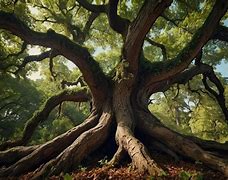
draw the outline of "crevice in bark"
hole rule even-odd
[[[156,140],[157,139],[150,137],[152,136],[149,136],[143,132],[138,129],[136,125],[136,134],[135,136],[141,141],[142,141],[147,148],[151,155],[152,153],[152,156],[154,152],[163,153],[168,155],[172,157],[175,161],[179,161],[181,158],[182,157],[175,152],[169,148],[168,148],[166,144],[165,144],[160,141]]]
[[[116,153],[113,158],[113,162],[114,161],[118,160],[119,156],[123,153],[123,149],[127,152],[130,157],[131,158],[133,167],[139,171],[143,173],[147,173],[154,176],[160,176],[163,174],[163,170],[159,167],[158,166],[154,160],[152,160],[146,148],[134,135],[135,121],[136,121],[135,117],[135,113],[132,108],[132,102],[130,101],[131,97],[130,98],[131,88],[128,87],[130,83],[123,82],[115,89],[114,94],[115,99],[114,100],[114,109],[116,117],[117,125],[116,136],[116,140],[119,147]]]
[[[118,140],[121,147],[122,145],[125,150],[126,150],[132,161],[133,168],[137,169],[138,171],[143,173],[147,173],[154,176],[162,176],[164,172],[163,171],[157,164],[154,160],[152,160],[146,148],[138,139],[134,137],[131,131],[128,127],[124,127],[120,125],[120,126],[117,127]]]

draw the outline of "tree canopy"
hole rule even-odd
[[[32,178],[39,178],[71,171],[78,167],[83,160],[89,161],[89,156],[98,150],[102,149],[102,145],[112,142],[112,149],[104,148],[107,154],[110,150],[109,165],[115,165],[121,162],[125,156],[129,156],[135,169],[158,177],[164,174],[164,170],[151,158],[151,154],[147,150],[147,145],[155,147],[176,158],[182,156],[204,163],[228,176],[227,152],[228,148],[228,82],[223,73],[218,71],[218,65],[228,63],[228,1],[224,0],[147,0],[141,1],[129,0],[34,0],[0,0],[0,141],[0,177],[16,176],[33,171]]]

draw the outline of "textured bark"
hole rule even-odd
[[[146,78],[141,81],[143,81],[143,85],[142,86],[147,88],[151,85],[153,86],[154,83],[162,81],[169,81],[171,78],[185,70],[193,60],[199,53],[204,45],[210,40],[216,30],[217,27],[221,18],[223,17],[227,10],[228,6],[228,1],[224,0],[217,0],[212,10],[202,26],[194,35],[192,39],[187,45],[175,58],[170,61],[170,64],[166,64],[165,68],[162,68],[158,74],[154,74],[154,71],[152,70],[147,74]],[[171,66],[168,68],[166,67]]]
[[[106,105],[101,115],[93,113],[85,122],[51,141],[50,141],[43,145],[32,147],[16,148],[0,153],[1,161],[1,165],[7,165],[15,163],[8,167],[3,167],[0,171],[0,177],[17,176],[26,173],[30,171],[34,171],[31,178],[38,179],[53,175],[57,175],[62,172],[68,172],[74,170],[84,158],[97,149],[105,142],[110,132],[111,123],[113,119],[113,111],[117,122],[116,136],[116,140],[119,147],[110,162],[110,164],[116,164],[120,163],[123,157],[128,154],[132,161],[132,166],[139,171],[145,173],[155,176],[162,176],[164,172],[151,157],[149,152],[144,144],[135,136],[134,129],[137,128],[142,134],[147,134],[156,140],[152,145],[164,150],[173,157],[177,159],[179,155],[190,157],[195,160],[199,160],[209,166],[222,172],[227,176],[228,163],[223,159],[219,158],[204,150],[197,144],[203,144],[199,139],[193,140],[189,137],[185,137],[168,129],[160,124],[157,119],[148,112],[139,109],[131,105],[128,95],[123,96],[126,92],[126,90],[120,93],[120,89],[117,88],[115,95],[119,96],[114,100],[114,110],[110,105]],[[227,147],[217,143],[214,148],[214,143],[205,142],[203,147],[218,149],[227,152]],[[7,160],[7,157],[12,155],[16,157],[11,160]],[[198,143],[193,142],[198,140]]]
[[[13,176],[17,176],[28,172],[40,166],[41,164],[46,162],[58,155],[60,153],[71,144],[73,143],[76,138],[80,136],[83,132],[93,127],[97,124],[98,120],[98,115],[94,115],[87,119],[85,122],[74,128],[46,143],[42,145],[30,154],[29,155],[24,157],[12,165],[7,168],[4,168],[0,169],[0,177]]]
[[[119,144],[122,145],[125,150],[126,150],[132,161],[132,164],[134,168],[143,173],[147,173],[153,176],[160,176],[163,174],[163,170],[158,166],[156,162],[152,159],[151,158],[145,146],[136,138],[134,136],[131,130],[127,127],[121,126],[123,125],[118,125],[117,130],[117,139]]]
[[[0,154],[0,166],[4,165],[5,166],[11,165],[12,164],[16,162],[22,158],[28,155],[38,148],[39,148],[39,145],[35,145],[35,146],[24,147],[19,146],[14,148],[8,149],[10,150],[1,151]]]
[[[191,140],[184,137],[179,134],[174,132],[158,123],[156,118],[153,117],[153,116],[142,111],[140,114],[140,118],[144,119],[139,127],[142,131],[162,142],[165,144],[174,151],[184,156],[200,161],[204,163],[210,167],[218,170],[224,173],[224,175],[228,177],[228,165],[227,160],[215,156],[204,150],[199,146]]]
[[[136,138],[134,136],[135,121],[136,121],[131,102],[131,97],[130,95],[132,90],[133,90],[130,82],[124,80],[117,84],[114,93],[114,111],[116,116],[117,126],[116,135],[116,139],[117,143],[120,147],[114,157],[113,161],[115,162],[123,152],[122,153],[123,149],[127,152],[130,157],[132,161],[133,167],[143,173],[148,173],[154,176],[160,176],[163,174],[163,170],[159,167],[158,166],[155,161],[152,160],[145,146]]]
[[[156,92],[168,90],[173,83],[185,84],[193,77],[199,74],[205,74],[211,81],[220,86],[216,79],[208,76],[211,71],[210,67],[202,64],[186,70],[190,64],[202,49],[209,39],[214,38],[226,40],[225,35],[227,30],[218,26],[220,20],[227,11],[228,4],[228,0],[217,0],[209,15],[203,25],[196,33],[188,45],[181,51],[177,57],[165,64],[161,63],[162,67],[158,74],[154,74],[155,69],[152,68],[148,71],[140,64],[142,60],[142,46],[146,36],[157,19],[173,1],[171,0],[163,0],[159,1],[151,0],[145,0],[141,9],[132,23],[117,14],[118,0],[110,0],[107,5],[93,5],[86,1],[78,0],[76,1],[86,9],[95,13],[106,13],[108,17],[109,23],[111,28],[122,35],[124,41],[121,53],[120,64],[123,69],[116,68],[116,75],[120,69],[120,75],[112,79],[106,75],[87,49],[67,38],[67,37],[50,30],[46,33],[33,31],[23,21],[11,14],[6,12],[0,11],[0,28],[7,30],[32,45],[38,45],[51,48],[71,61],[79,68],[82,73],[83,77],[91,92],[92,105],[93,107],[90,117],[84,122],[65,133],[46,143],[35,147],[27,147],[12,149],[0,153],[0,163],[3,167],[0,170],[0,177],[17,176],[33,171],[32,179],[39,179],[74,170],[87,155],[100,148],[107,139],[113,124],[117,124],[115,138],[118,148],[109,164],[118,164],[127,153],[131,159],[133,167],[137,169],[141,172],[147,173],[153,176],[161,176],[164,172],[151,157],[145,145],[140,141],[135,132],[136,127],[142,133],[152,137],[152,146],[158,146],[163,150],[167,148],[167,153],[177,158],[179,155],[186,156],[195,160],[199,160],[209,166],[222,172],[228,177],[228,165],[226,160],[211,154],[200,147],[200,145],[207,150],[213,150],[213,153],[218,150],[219,154],[227,152],[227,144],[222,145],[217,143],[204,142],[181,135],[163,126],[156,117],[149,112],[146,106],[150,95]],[[16,145],[26,144],[37,126],[41,122],[46,118],[52,109],[62,102],[67,100],[74,101],[80,101],[81,97],[89,99],[77,94],[65,94],[64,93],[48,100],[44,108],[36,114],[26,126],[23,138],[12,145],[5,145],[2,149]],[[92,23],[98,14],[92,14],[91,18],[86,26],[90,27]],[[224,88],[220,88],[219,95],[223,95]],[[162,48],[164,53],[164,47],[155,43],[151,43]],[[222,106],[225,107],[225,99],[222,99]],[[207,90],[216,95],[213,91],[208,88],[206,83]],[[7,159],[11,155],[15,156],[9,160]],[[152,63],[149,63],[150,67],[154,67]],[[85,26],[85,31],[90,31]]]
[[[100,118],[99,123],[93,128],[83,133],[68,147],[62,152],[54,159],[50,161],[43,166],[34,173],[33,178],[35,179],[52,175],[60,174],[62,172],[68,172],[74,170],[80,163],[83,159],[83,158],[96,149],[102,144],[103,144],[107,137],[108,137],[109,133],[112,116],[111,112],[109,111],[104,113],[103,113]]]

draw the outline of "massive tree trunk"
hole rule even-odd
[[[210,167],[222,172],[228,178],[228,164],[226,159],[211,154],[208,150],[213,149],[213,154],[221,155],[228,152],[227,144],[221,144],[217,143],[213,144],[199,140],[186,137],[171,130],[164,126],[160,122],[148,109],[147,104],[150,96],[154,93],[167,90],[172,85],[176,83],[183,84],[196,75],[201,74],[209,78],[218,88],[220,94],[213,94],[220,97],[224,90],[220,86],[211,67],[205,64],[201,63],[187,70],[188,65],[197,57],[205,43],[211,38],[215,31],[219,21],[225,13],[228,6],[227,0],[218,0],[202,27],[196,33],[192,40],[171,63],[165,66],[161,63],[159,74],[154,73],[155,70],[153,66],[149,67],[144,66],[145,61],[142,51],[142,46],[147,33],[156,20],[172,2],[171,0],[157,1],[145,1],[135,20],[131,22],[117,15],[117,7],[118,1],[109,0],[109,7],[92,5],[86,2],[77,0],[81,5],[90,11],[106,13],[110,22],[110,26],[117,32],[121,34],[124,40],[120,62],[116,69],[116,76],[112,78],[106,76],[96,62],[89,53],[88,50],[69,40],[65,37],[52,31],[45,33],[39,33],[30,29],[12,14],[0,12],[0,27],[7,30],[20,37],[29,43],[53,48],[77,65],[81,71],[91,93],[91,97],[85,92],[78,92],[75,94],[62,93],[49,100],[42,110],[37,113],[25,127],[25,131],[21,141],[9,142],[2,145],[1,149],[5,149],[18,145],[27,145],[32,133],[37,125],[45,119],[54,107],[64,101],[74,101],[81,102],[92,98],[92,113],[83,123],[67,132],[44,144],[33,147],[14,148],[0,152],[0,177],[17,176],[33,171],[31,178],[36,179],[71,171],[77,168],[83,160],[96,150],[102,147],[113,130],[115,131],[115,142],[118,147],[109,163],[113,165],[117,164],[127,155],[131,158],[133,167],[141,172],[155,176],[159,176],[163,175],[163,170],[153,159],[145,144],[144,139],[140,140],[136,135],[135,130],[147,135],[157,142],[163,144],[167,151],[190,158],[197,161],[199,160]],[[223,98],[221,109],[227,113]],[[6,159],[10,156],[14,157],[11,159]],[[219,36],[218,32],[215,36]]]
[[[124,80],[117,84],[112,97],[113,101],[109,101],[104,103],[100,112],[94,111],[88,119],[82,124],[46,143],[42,145],[33,147],[20,147],[11,149],[1,152],[1,162],[2,168],[0,172],[1,177],[18,176],[33,171],[31,178],[38,179],[53,175],[57,175],[63,172],[69,172],[77,168],[84,158],[103,145],[113,128],[116,128],[116,135],[115,137],[118,148],[109,164],[116,165],[128,154],[132,161],[133,167],[141,172],[147,173],[154,176],[160,176],[164,174],[162,169],[152,158],[143,141],[141,142],[134,134],[135,129],[139,130],[142,134],[146,134],[165,145],[167,149],[178,154],[197,160],[201,161],[210,167],[223,172],[227,177],[228,173],[228,165],[225,160],[215,156],[204,150],[192,140],[172,131],[161,124],[158,119],[151,114],[146,107],[144,109],[142,104],[139,105],[134,97],[134,101],[130,96],[129,87],[125,87]],[[220,144],[220,147],[215,148],[218,153],[223,149],[227,152],[228,146]],[[114,125],[114,120],[117,125]]]

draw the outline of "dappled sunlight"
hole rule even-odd
[[[228,177],[228,98],[227,49],[228,35],[227,18],[228,0],[207,1],[147,0],[140,1],[132,0],[121,1],[111,0],[44,0],[16,1],[0,0],[0,179],[20,178],[25,179],[89,179],[174,179],[215,179]]]

